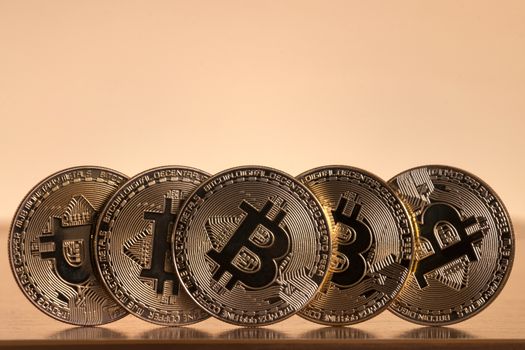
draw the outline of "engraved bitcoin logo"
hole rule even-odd
[[[76,240],[63,240],[63,254],[68,264],[73,267],[80,267],[85,258],[84,245],[84,239],[78,239]]]
[[[333,218],[336,225],[338,246],[338,250],[335,256],[332,265],[333,274],[332,278],[332,282],[341,287],[349,287],[358,283],[364,278],[367,270],[367,263],[363,254],[369,250],[372,244],[372,236],[371,231],[367,223],[357,219],[363,206],[357,202],[357,196],[355,196],[354,205],[350,214],[348,216],[345,212],[349,203],[349,199],[345,196],[341,196],[336,208],[332,213]]]
[[[280,225],[287,213],[280,208],[272,219],[267,216],[275,204],[269,199],[260,211],[247,202],[243,200],[239,206],[246,214],[229,239],[224,245],[220,251],[213,249],[207,252],[207,256],[213,260],[218,266],[212,277],[218,282],[225,275],[230,277],[225,286],[228,290],[232,289],[238,281],[251,288],[262,288],[270,284],[277,278],[277,265],[275,260],[284,257],[289,251],[290,236]]]
[[[173,225],[176,219],[176,214],[172,214],[172,210],[174,198],[165,197],[164,202],[164,208],[162,212],[144,212],[144,219],[153,221],[154,225],[153,239],[151,251],[151,260],[149,268],[143,268],[139,277],[156,280],[155,287],[157,294],[162,294],[166,287],[165,283],[171,281],[173,295],[178,295],[179,285],[178,279],[174,272],[174,268],[171,258],[170,238]]]
[[[72,284],[81,284],[89,280],[92,272],[89,249],[90,233],[91,235],[95,211],[89,202],[82,196],[75,196],[70,201],[62,217],[50,217],[50,229],[38,238],[38,242],[32,245],[33,253],[39,254],[42,259],[49,259],[54,261],[55,268],[58,275],[66,282]]]
[[[476,252],[473,245],[481,242],[484,234],[481,228],[468,235],[467,230],[472,230],[472,226],[480,222],[473,216],[467,218],[463,220],[457,210],[453,207],[444,203],[431,204],[422,214],[421,237],[421,242],[418,254],[419,261],[415,273],[416,280],[420,288],[424,288],[428,286],[426,274],[456,261],[459,265],[448,268],[451,270],[462,272],[466,280],[464,271],[468,266],[469,262],[478,261],[479,257]],[[458,289],[465,286],[466,281],[455,288]],[[469,261],[458,260],[466,255]],[[448,284],[445,280],[441,281]]]

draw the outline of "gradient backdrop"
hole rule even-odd
[[[406,168],[428,163],[444,163],[464,168],[486,180],[502,196],[514,219],[525,218],[524,189],[525,151],[525,1],[106,1],[0,1],[0,103],[1,135],[0,221],[9,222],[21,198],[40,180],[56,170],[76,165],[95,164],[110,167],[130,175],[154,166],[169,164],[191,165],[213,173],[228,167],[245,164],[269,165],[296,174],[318,165],[337,163],[363,167],[387,179]]]

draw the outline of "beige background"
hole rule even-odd
[[[506,203],[516,224],[518,240],[517,258],[510,282],[494,304],[478,316],[453,328],[421,328],[386,313],[355,328],[340,328],[346,342],[355,338],[523,338],[525,265],[519,248],[525,220],[524,180],[525,160],[525,1],[181,1],[0,1],[0,165],[0,256],[1,276],[10,276],[7,260],[7,226],[19,202],[34,184],[53,172],[73,165],[98,164],[131,174],[162,164],[184,164],[215,172],[231,166],[253,163],[272,166],[297,174],[311,167],[333,163],[349,164],[367,169],[387,179],[406,168],[427,163],[449,163],[474,172],[494,187]],[[162,329],[130,317],[103,328],[71,328],[40,313],[20,293],[12,277],[6,278],[0,301],[4,315],[0,321],[0,339],[81,339],[126,337],[176,340],[194,329],[216,337],[249,340],[258,336],[272,341],[273,337],[309,338],[322,336],[324,328],[295,317],[273,327],[245,332],[211,319],[192,328]]]
[[[0,221],[10,220],[20,200],[33,185],[54,171],[74,165],[99,164],[132,175],[147,168],[165,164],[185,164],[213,172],[232,166],[250,163],[273,166],[294,174],[321,164],[340,163],[362,167],[387,178],[409,167],[427,163],[446,163],[470,170],[491,184],[503,198],[514,218],[525,214],[523,195],[525,87],[525,1],[182,1],[0,1],[0,91],[1,145]]]

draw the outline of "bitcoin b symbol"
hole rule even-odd
[[[349,200],[345,196],[341,196],[336,209],[332,211],[332,216],[338,230],[338,248],[332,268],[333,271],[332,282],[342,287],[349,287],[361,281],[365,276],[367,269],[367,263],[363,254],[369,250],[372,244],[372,237],[370,227],[364,222],[357,219],[363,206],[356,201],[349,216],[344,213]]]
[[[63,227],[61,218],[52,217],[51,234],[46,234],[38,238],[41,245],[45,245],[50,243],[54,243],[55,249],[52,251],[42,251],[40,255],[42,259],[54,259],[56,270],[59,276],[65,281],[72,284],[80,284],[88,280],[91,274],[88,246],[85,242],[89,242],[92,225],[90,224],[67,227]]]
[[[72,284],[81,284],[89,280],[92,273],[89,246],[92,224],[96,215],[95,211],[87,199],[82,196],[74,196],[70,201],[61,217],[50,217],[50,232],[45,233],[38,238],[38,243],[34,244],[34,252],[38,251],[41,258],[54,261],[55,268],[58,275],[66,282]]]
[[[207,256],[213,260],[218,266],[213,275],[214,281],[219,281],[226,272],[230,277],[225,287],[230,291],[238,281],[251,288],[261,288],[271,284],[277,277],[277,265],[275,260],[284,257],[289,251],[290,238],[288,232],[284,229],[280,225],[287,213],[280,208],[273,219],[268,218],[268,214],[273,207],[273,202],[268,200],[260,211],[247,202],[243,200],[239,207],[246,215],[229,239],[224,245],[220,251],[213,249],[207,252]]]
[[[416,280],[421,289],[428,286],[426,274],[466,255],[470,262],[479,260],[479,258],[472,244],[480,243],[483,238],[483,231],[480,229],[471,234],[467,234],[467,229],[478,222],[476,218],[472,216],[463,221],[457,210],[449,205],[444,203],[437,203],[429,206],[422,214],[421,237],[429,244],[420,246],[420,248],[426,248],[427,252],[422,252],[425,256],[419,259],[415,274]]]
[[[176,215],[172,213],[173,202],[173,198],[166,197],[164,201],[164,208],[163,212],[144,212],[144,219],[154,221],[154,231],[151,258],[151,266],[147,269],[142,269],[139,277],[150,278],[156,280],[156,290],[157,294],[162,294],[165,286],[165,281],[171,281],[173,286],[172,291],[172,295],[178,295],[179,283],[172,267],[170,241],[170,232],[176,218]]]

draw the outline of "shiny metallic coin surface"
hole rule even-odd
[[[18,285],[26,296],[37,308],[53,318],[70,324],[86,326],[99,325],[118,320],[128,313],[116,303],[98,281],[92,267],[91,239],[100,211],[110,197],[128,177],[109,169],[88,166],[65,169],[50,176],[35,186],[22,201],[14,217],[9,236],[9,254],[11,267]]]
[[[390,310],[400,317],[416,323],[427,325],[443,325],[455,323],[466,319],[478,313],[493,301],[504,285],[510,273],[514,255],[514,235],[509,216],[502,202],[491,188],[479,178],[465,171],[448,166],[430,165],[407,170],[391,179],[389,183],[410,206],[416,217],[419,228],[419,238],[416,243],[415,256],[415,267],[402,291],[390,306]]]
[[[317,199],[308,189],[290,175],[270,168],[246,166],[227,170],[212,177],[198,188],[190,197],[181,210],[173,238],[175,260],[177,271],[185,288],[198,303],[213,316],[233,324],[248,326],[265,325],[285,319],[298,311],[310,301],[322,283],[328,270],[331,251],[331,240],[328,221]]]
[[[133,177],[120,188],[108,202],[99,219],[95,239],[95,253],[98,270],[102,280],[114,298],[133,315],[150,322],[167,326],[188,325],[205,319],[210,316],[198,306],[180,286],[172,259],[171,238],[175,221],[181,205],[190,193],[209,177],[208,173],[195,169],[177,166],[168,166],[148,170]]]
[[[412,262],[414,231],[413,219],[404,204],[384,181],[372,174],[360,169],[346,166],[324,166],[301,173],[297,178],[316,195],[328,216],[331,223],[334,245],[332,261],[327,279],[313,300],[298,315],[314,322],[330,325],[349,325],[367,320],[385,310],[399,292],[408,277]]]

